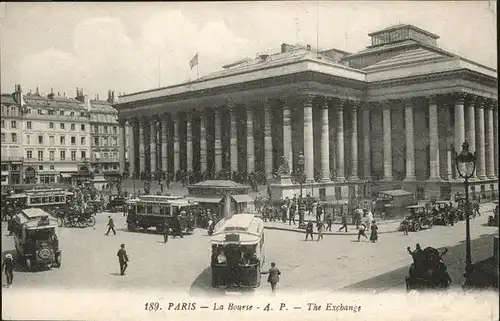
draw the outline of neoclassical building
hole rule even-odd
[[[120,167],[121,172],[153,172],[159,169],[175,172],[181,169],[204,172],[225,170],[249,172],[260,170],[270,179],[284,155],[292,170],[298,169],[298,156],[303,150],[306,191],[322,198],[345,199],[352,193],[368,195],[379,190],[402,188],[416,193],[419,198],[448,197],[457,191],[463,191],[463,181],[458,176],[453,159],[466,139],[477,154],[477,173],[471,188],[473,192],[489,192],[496,189],[498,173],[498,136],[497,71],[438,48],[436,35],[411,25],[397,25],[369,34],[372,44],[356,54],[334,49],[322,51],[283,44],[279,53],[259,56],[224,66],[222,70],[191,82],[122,96],[114,106],[119,111]],[[129,168],[125,168],[125,126],[131,126],[130,135]],[[283,195],[298,193],[298,185],[280,185]]]

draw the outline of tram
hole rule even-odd
[[[252,214],[235,214],[230,219],[221,221],[216,225],[214,233],[211,238],[211,257],[212,287],[255,288],[260,287],[261,269],[265,260],[265,254],[264,223],[260,218],[256,217]]]
[[[134,231],[141,227],[145,231],[151,227],[155,227],[156,233],[161,233],[165,220],[167,220],[171,228],[175,234],[180,229],[185,233],[189,233],[193,231],[194,227],[194,219],[185,215],[191,207],[199,205],[198,203],[181,196],[143,195],[136,199],[126,201],[129,207],[129,211],[127,217],[127,226],[129,231]]]
[[[35,207],[40,208],[49,208],[66,206],[69,200],[73,197],[73,193],[60,188],[54,188],[50,189],[35,189],[27,190],[23,193],[14,194],[6,197],[9,203],[16,204],[16,207],[27,208]]]

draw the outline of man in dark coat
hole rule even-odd
[[[120,275],[125,275],[125,272],[128,266],[128,264],[127,262],[129,261],[128,256],[125,249],[125,244],[121,244],[121,246],[117,253],[118,259],[119,259],[120,271]]]
[[[345,229],[345,232],[347,232],[347,221],[348,223],[347,213],[344,212],[342,216],[342,225],[340,229],[339,230],[340,233],[342,230],[343,229]]]
[[[277,268],[275,263],[273,261],[271,264],[271,267],[267,273],[268,274],[268,281],[271,285],[271,289],[273,294],[275,294],[276,290],[276,286],[279,281],[279,277],[281,274],[280,270]]]
[[[108,227],[108,229],[105,235],[108,235],[110,231],[113,231],[114,235],[116,235],[116,232],[114,228],[115,227],[113,219],[112,220],[111,216],[108,216],[109,220],[107,225]]]
[[[332,215],[333,214],[330,213],[326,214],[326,218],[327,226],[326,230],[331,232],[332,224],[333,222]]]
[[[12,285],[13,277],[13,264],[14,266],[13,258],[11,254],[7,254],[5,257],[4,261],[2,263],[2,270],[5,269],[5,273],[7,281],[7,286],[8,286]]]
[[[169,226],[168,221],[169,220],[165,219],[162,227],[162,231],[164,239],[164,243],[166,243],[168,242],[168,238]]]
[[[311,236],[311,240],[313,240],[313,224],[311,220],[309,220],[306,227],[306,236],[305,240],[307,241],[308,239],[309,234]]]

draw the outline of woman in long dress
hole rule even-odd
[[[375,243],[378,239],[378,235],[377,230],[378,232],[378,226],[377,226],[375,221],[372,221],[371,228],[370,242]]]

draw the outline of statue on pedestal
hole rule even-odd
[[[287,176],[291,175],[290,174],[290,169],[287,161],[283,155],[281,158],[281,164],[278,169],[277,174],[278,177]]]

